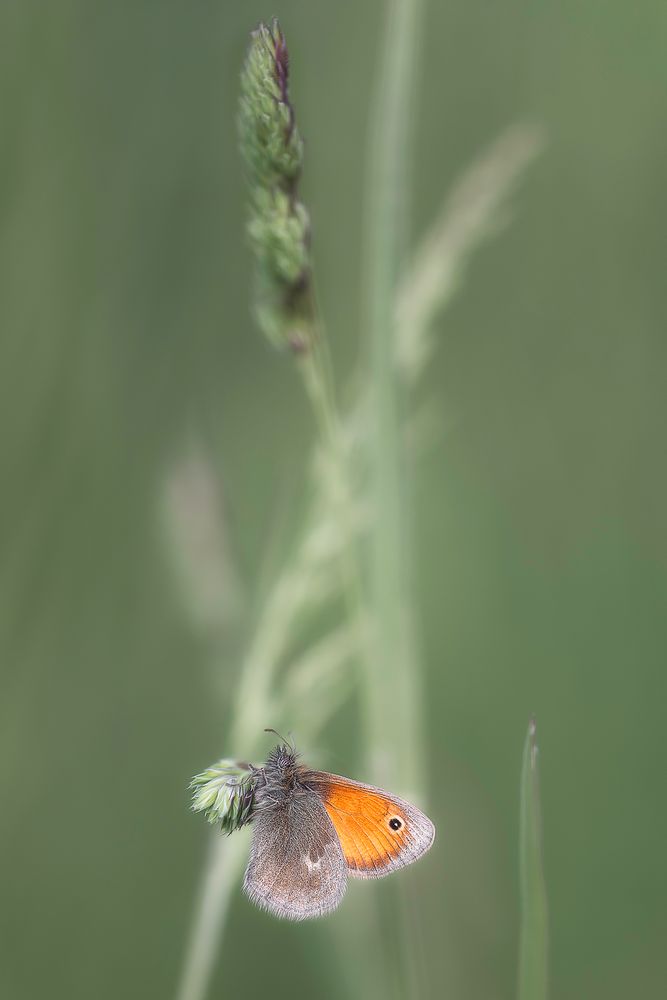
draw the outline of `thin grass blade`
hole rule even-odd
[[[519,861],[520,874],[521,918],[519,953],[519,967],[518,1000],[546,1000],[548,989],[548,919],[546,889],[543,866],[542,847],[542,826],[538,769],[538,752],[535,720],[531,718],[524,748],[521,783]]]

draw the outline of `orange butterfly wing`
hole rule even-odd
[[[309,772],[306,784],[319,794],[339,839],[349,874],[359,877],[380,877],[414,862],[431,847],[435,836],[435,828],[431,821],[416,807],[375,787],[324,772]]]

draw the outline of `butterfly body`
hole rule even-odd
[[[381,877],[414,861],[429,849],[434,840],[435,827],[418,808],[375,787],[325,772],[311,770],[301,765],[291,747],[283,744],[273,750],[257,777],[251,853],[244,880],[244,889],[252,901],[279,917],[300,920],[322,915],[336,908],[344,895],[348,875],[365,878]]]

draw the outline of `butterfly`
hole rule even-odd
[[[263,767],[255,771],[256,785],[251,852],[244,878],[244,890],[251,901],[278,917],[296,921],[323,915],[337,908],[345,892],[348,875],[363,878],[378,878],[404,867],[421,857],[433,844],[436,829],[427,816],[414,806],[376,787],[326,772],[311,770],[301,764],[294,749],[284,742],[273,749]]]

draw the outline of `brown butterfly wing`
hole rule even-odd
[[[336,908],[345,892],[347,871],[337,835],[320,798],[310,790],[300,790],[291,798],[273,808],[259,808],[253,823],[253,833],[250,857],[244,879],[244,890],[253,902],[278,917],[297,921],[322,915]]]
[[[431,847],[435,836],[435,827],[425,814],[414,806],[373,786],[360,783],[347,778],[322,772],[308,772],[307,785],[320,796],[338,837],[349,874],[364,878],[382,877],[415,861]]]

